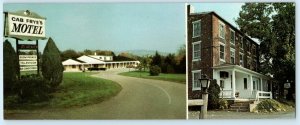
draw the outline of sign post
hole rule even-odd
[[[37,71],[37,75],[39,75],[39,69],[40,71],[39,64],[39,58],[38,40],[45,39],[46,39],[45,34],[46,34],[45,30],[45,26],[46,18],[41,16],[36,13],[26,10],[25,11],[21,10],[23,11],[11,12],[4,12],[5,16],[4,25],[4,36],[6,37],[15,38],[16,40],[16,49],[18,57],[20,73],[22,71]],[[21,54],[19,50],[23,50],[36,51],[34,55],[26,53],[27,52]],[[19,40],[24,41],[35,41],[35,44],[19,44]],[[21,75],[22,74],[18,74],[19,80]]]

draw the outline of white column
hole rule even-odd
[[[250,87],[251,93],[253,90],[253,77],[254,76],[250,75]]]
[[[263,85],[262,78],[260,78],[260,89],[261,87],[260,91],[261,91],[265,90],[263,89]]]
[[[236,79],[235,75],[235,71],[233,68],[232,73],[232,94],[233,98],[237,98],[235,96],[236,89],[236,85],[235,80]]]

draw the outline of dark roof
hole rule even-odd
[[[257,43],[248,36],[240,31],[237,27],[234,26],[219,15],[215,12],[213,11],[204,11],[206,12],[201,12],[191,13],[188,15],[197,15],[210,14],[215,15],[217,17],[232,28],[236,31],[240,33],[241,35],[245,37],[249,40],[258,45],[258,43]]]

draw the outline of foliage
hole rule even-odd
[[[61,82],[63,78],[63,72],[64,68],[61,62],[60,52],[58,48],[56,46],[54,42],[51,37],[50,37],[47,43],[43,52],[42,59],[42,73],[43,77],[49,81],[51,88],[56,88]]]
[[[153,66],[151,66],[150,69],[150,75],[153,76],[158,76],[161,72],[161,68],[159,66],[155,65]]]
[[[19,68],[18,59],[17,55],[14,49],[8,40],[5,40],[4,44],[3,42],[3,68],[4,90],[4,95],[5,97],[8,93],[9,94],[13,93],[12,89],[16,83],[18,76],[19,72]]]
[[[219,109],[228,109],[228,104],[227,100],[223,99],[220,99],[219,102]]]
[[[236,21],[242,31],[253,38],[257,38],[261,42],[259,52],[260,50],[261,68],[261,72],[265,74],[269,74],[273,75],[276,81],[275,82],[280,90],[279,93],[281,98],[283,97],[283,93],[284,89],[283,84],[287,80],[291,81],[295,81],[295,3],[247,3],[242,6],[242,11],[240,11],[239,16]],[[291,82],[292,87],[289,92],[294,93],[295,91],[295,83]]]
[[[151,67],[152,66],[156,66],[154,65],[161,67],[162,65],[162,58],[160,54],[156,51],[155,55],[152,57]]]
[[[16,91],[20,100],[18,101],[25,102],[36,102],[43,101],[49,99],[49,95],[50,91],[49,91],[50,89],[48,81],[44,79],[41,77],[24,77],[18,81],[16,87],[15,85],[14,91]]]
[[[219,104],[219,97],[220,89],[219,85],[218,85],[216,80],[214,80],[216,79],[212,80],[210,85],[208,89],[208,94],[209,92],[208,99],[208,109],[218,109],[220,107]]]
[[[62,61],[69,59],[75,59],[79,57],[80,55],[80,54],[76,52],[76,51],[72,49],[67,49],[69,50],[66,50],[61,53],[61,57]]]
[[[281,103],[275,100],[271,99],[266,99],[268,100],[261,101],[261,102],[257,104],[257,107],[253,110],[256,112],[278,112],[291,110],[293,109],[292,106],[289,106]]]

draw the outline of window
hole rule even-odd
[[[224,44],[220,44],[220,59],[221,61],[225,61],[225,45]]]
[[[235,64],[235,49],[231,48],[230,53],[230,60],[231,64]]]
[[[194,21],[193,24],[193,38],[198,37],[201,35],[201,20],[197,20],[199,21]]]
[[[200,41],[198,42],[191,43],[193,44],[193,61],[196,61],[201,59],[201,42]]]
[[[73,70],[75,67],[76,69],[76,65],[72,65]]]
[[[233,79],[232,75],[231,74],[231,88],[232,90],[233,82],[232,83]]]
[[[257,89],[256,88],[256,83],[257,82],[253,81],[253,90]]]
[[[230,30],[230,43],[234,45],[235,45],[235,32],[232,30]]]
[[[248,44],[247,48],[248,52],[251,52],[251,45],[249,41],[246,42],[248,43],[247,46]]]
[[[224,87],[224,80],[220,80],[220,88],[223,89],[224,89],[225,85]]]
[[[192,71],[193,82],[192,89],[193,90],[201,90],[201,85],[199,80],[201,77],[201,70],[195,70],[197,71]]]
[[[251,60],[250,56],[247,56],[247,68],[250,68],[251,66]]]
[[[247,78],[244,78],[244,89],[247,89]]]
[[[256,46],[253,46],[253,53],[252,53],[255,57],[256,55]]]
[[[225,24],[224,24],[221,22],[219,22],[219,37],[225,39]]]
[[[244,46],[243,48],[243,39],[240,35],[240,50],[243,50]]]
[[[243,66],[243,60],[244,54],[242,53],[240,53],[240,58],[239,56],[240,60],[240,65]]]

